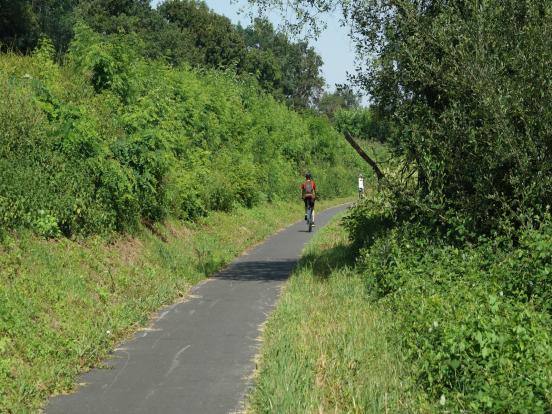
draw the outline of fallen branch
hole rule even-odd
[[[162,234],[154,225],[153,221],[143,218],[142,220],[142,224],[148,229],[156,236],[164,242],[168,242],[168,240],[165,235]]]
[[[367,155],[364,151],[356,142],[347,129],[344,133],[345,138],[353,148],[371,167],[375,173],[378,180],[379,181],[385,178],[383,173],[375,161]]]

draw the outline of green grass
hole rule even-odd
[[[299,267],[289,281],[278,306],[266,325],[256,381],[256,386],[248,401],[248,412],[256,413],[390,413],[424,411],[414,406],[408,384],[401,379],[405,377],[395,348],[386,341],[388,329],[393,329],[392,316],[366,298],[366,286],[352,265],[352,256],[344,230],[335,222],[321,231],[307,247]]]
[[[229,214],[215,213],[195,224],[185,224],[173,221],[157,227],[152,231],[143,229],[135,236],[118,236],[108,241],[99,237],[77,242],[66,239],[46,240],[27,234],[12,235],[0,245],[0,412],[37,412],[51,394],[67,392],[73,388],[77,373],[99,365],[117,343],[148,322],[154,311],[185,296],[192,285],[225,265],[246,249],[286,225],[301,218],[303,206],[299,202],[267,205],[253,209],[238,209]],[[322,205],[334,204],[345,200],[336,200]]]

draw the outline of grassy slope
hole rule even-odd
[[[278,307],[267,324],[264,339],[256,387],[250,397],[249,411],[253,413],[327,413],[331,412],[384,413],[415,412],[407,390],[407,385],[402,382],[401,367],[393,346],[386,342],[385,330],[392,329],[391,317],[380,308],[366,299],[366,289],[359,275],[352,268],[352,257],[345,232],[335,220],[331,225],[318,234],[307,248],[299,267],[288,283]]]
[[[148,321],[153,311],[186,295],[190,286],[223,266],[246,249],[302,215],[301,203],[275,203],[250,210],[239,209],[230,214],[213,213],[204,222],[189,224],[171,222],[157,228],[156,235],[145,229],[134,237],[120,236],[108,242],[100,238],[91,238],[79,243],[67,240],[49,241],[28,235],[18,235],[0,246],[0,412],[26,412],[38,410],[49,395],[70,390],[77,373],[99,364],[113,346]]]

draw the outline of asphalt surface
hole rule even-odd
[[[111,358],[105,363],[107,368],[93,370],[81,376],[77,383],[84,384],[74,394],[52,397],[45,409],[46,413],[177,413],[206,414],[239,412],[243,408],[244,398],[252,384],[251,377],[255,367],[254,358],[259,349],[260,328],[277,302],[281,287],[295,266],[304,245],[318,229],[327,223],[332,216],[347,207],[341,206],[318,213],[313,233],[307,233],[305,222],[299,222],[276,234],[260,245],[238,258],[226,269],[194,287],[188,300],[164,308],[149,328],[138,332],[134,338],[115,349]]]

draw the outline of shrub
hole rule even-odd
[[[66,66],[53,63],[53,47],[45,40],[33,56],[0,55],[0,84],[7,92],[0,97],[0,224],[3,231],[20,227],[31,228],[48,237],[84,235],[129,230],[143,220],[150,222],[163,220],[169,215],[183,219],[194,219],[214,210],[230,210],[237,206],[251,207],[262,201],[298,197],[298,186],[306,169],[312,169],[326,198],[352,193],[358,163],[351,150],[325,120],[294,112],[262,92],[256,82],[239,80],[233,72],[168,67],[165,63],[144,60],[139,52],[140,42],[134,35],[100,35],[79,23],[69,51]]]
[[[373,299],[381,302],[396,318],[396,331],[391,333],[392,339],[402,351],[411,368],[410,374],[436,407],[447,412],[548,412],[552,406],[552,339],[550,332],[549,302],[550,294],[547,269],[550,265],[550,232],[548,226],[524,230],[517,246],[507,242],[506,238],[480,239],[477,244],[459,244],[417,223],[399,223],[380,205],[368,202],[356,207],[347,223],[358,244],[364,246],[360,251],[357,265],[364,275],[367,287]],[[378,222],[386,225],[369,226]]]
[[[505,294],[518,300],[528,303],[545,312],[552,315],[552,224],[549,213],[545,215],[546,219],[535,228],[529,228],[520,232],[518,242],[514,248],[499,261],[495,263],[492,269],[492,276],[502,288]]]
[[[424,388],[430,400],[447,409],[471,412],[504,413],[548,412],[552,404],[552,339],[549,333],[550,319],[515,300],[509,300],[494,292],[484,283],[461,283],[452,284],[449,289],[429,293],[409,289],[394,299],[401,319],[402,347],[408,351],[405,357],[414,365],[413,374],[418,383]]]
[[[344,219],[344,223],[346,227],[351,241],[356,249],[363,247],[368,247],[395,225],[394,214],[380,192],[371,197],[356,205]]]

